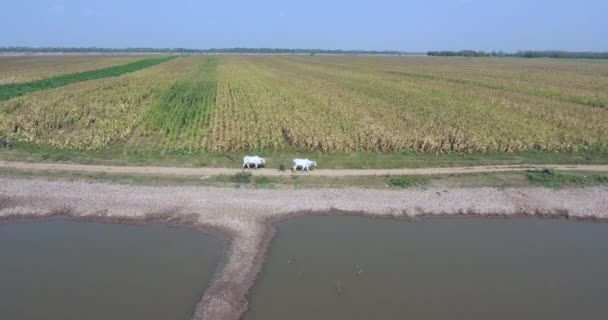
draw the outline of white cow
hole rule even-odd
[[[299,171],[304,171],[305,169],[308,173],[310,167],[317,166],[317,165],[316,161],[314,161],[307,159],[295,159],[293,160],[294,166],[292,167],[292,171],[298,171],[297,168],[299,167],[303,168]]]
[[[258,156],[245,156],[243,159],[243,169],[247,168],[251,169],[251,165],[253,165],[256,170],[260,165],[265,165],[265,159]]]

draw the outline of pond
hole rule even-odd
[[[86,319],[133,319],[189,319],[211,280],[222,254],[222,244],[221,240],[198,230],[154,225],[141,226],[74,222],[67,219],[52,219],[29,222],[0,224],[0,319],[43,319],[47,320]]]
[[[454,319],[607,319],[606,298],[608,292],[608,224],[537,218],[430,218],[420,222],[373,219],[353,216],[306,216],[285,221],[280,224],[262,273],[252,291],[247,319]]]

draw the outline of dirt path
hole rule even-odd
[[[71,164],[14,162],[0,161],[0,168],[70,172],[102,173],[136,175],[199,176],[228,175],[241,172],[241,168],[194,168],[172,167],[144,167],[91,165]],[[503,165],[499,166],[482,166],[460,167],[428,168],[404,169],[319,169],[305,173],[295,173],[316,176],[362,176],[385,175],[420,175],[495,172],[518,171],[545,168],[552,168],[556,170],[585,171],[608,172],[608,165]],[[275,169],[264,168],[255,170],[247,170],[255,175],[276,176],[287,176],[293,174],[289,171],[281,172]]]

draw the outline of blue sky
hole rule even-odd
[[[389,50],[417,51],[466,49],[515,51],[521,49],[550,49],[608,51],[608,0],[581,0],[577,1],[555,0],[455,0],[399,1],[382,0],[366,1],[328,1],[317,0],[295,1],[282,0],[232,1],[181,0],[167,1],[111,0],[87,1],[65,0],[4,0],[0,12],[0,46],[86,46],[109,47],[185,47],[189,48],[258,47]]]

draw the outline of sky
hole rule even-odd
[[[247,47],[394,50],[415,52],[468,49],[492,51],[543,50],[608,51],[608,0],[444,0],[394,1],[388,0],[356,1],[307,0],[303,1],[275,0],[208,1],[204,0],[143,1],[137,0],[3,0],[0,12],[0,46],[104,47],[109,48],[139,47],[170,48],[214,48]]]

